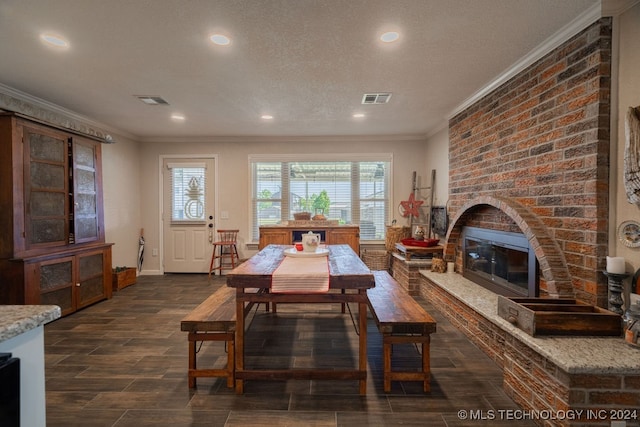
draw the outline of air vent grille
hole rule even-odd
[[[135,96],[141,101],[148,105],[169,105],[169,104],[166,100],[159,96],[136,95]]]
[[[388,103],[391,97],[392,93],[371,93],[367,94],[364,94],[362,100],[362,104],[384,104]]]

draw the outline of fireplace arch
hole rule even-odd
[[[540,273],[543,281],[540,285],[541,296],[573,298],[575,297],[570,274],[563,254],[558,244],[548,233],[547,227],[540,219],[525,206],[512,199],[498,196],[483,195],[473,199],[462,206],[451,221],[445,240],[445,254],[448,259],[454,259],[458,267],[462,267],[462,261],[459,256],[461,245],[460,241],[462,229],[479,209],[489,206],[498,210],[511,219],[526,237],[534,251],[540,267]]]

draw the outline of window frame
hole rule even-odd
[[[203,162],[192,162],[182,161],[180,162],[168,162],[167,167],[169,174],[169,183],[170,187],[169,191],[171,199],[170,204],[169,220],[171,224],[187,224],[200,225],[206,223],[206,214],[207,208],[204,195],[206,191],[206,186],[209,185],[206,181],[206,175],[207,165]],[[183,170],[186,169],[202,169],[202,174],[201,176],[202,180],[201,184],[202,190],[202,194],[197,200],[202,206],[202,216],[199,218],[174,218],[176,195],[176,190],[174,186],[175,178],[175,170]]]
[[[308,153],[306,154],[252,154],[248,156],[249,186],[248,194],[249,218],[248,230],[253,243],[257,243],[259,238],[259,224],[257,220],[257,208],[256,181],[254,164],[260,162],[283,163],[290,164],[294,162],[383,162],[388,164],[388,170],[385,174],[385,189],[387,193],[385,199],[385,217],[390,220],[393,216],[393,153],[372,153],[368,154],[350,153],[337,154],[333,153]],[[352,224],[358,224],[353,218],[360,218],[360,209],[363,199],[360,195],[356,196],[352,193],[352,202],[357,202],[357,208],[351,207]],[[280,201],[288,206],[290,198],[288,180],[283,180]],[[289,168],[281,168],[280,175],[290,174]],[[384,241],[384,229],[381,239],[367,240],[365,241],[378,242]],[[359,180],[354,184],[359,186]],[[287,206],[286,212],[291,211]],[[352,178],[352,188],[354,183]]]

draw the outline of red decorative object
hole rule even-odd
[[[401,206],[403,210],[402,216],[406,217],[411,215],[415,218],[418,218],[420,215],[418,208],[425,202],[416,200],[412,192],[409,197],[409,200],[405,201],[401,201]]]
[[[425,247],[430,247],[435,246],[439,243],[439,239],[432,239],[418,240],[411,238],[405,238],[407,239],[402,239],[401,241],[404,246]]]

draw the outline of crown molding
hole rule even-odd
[[[14,112],[42,123],[71,131],[77,134],[81,134],[106,143],[115,143],[112,132],[128,138],[135,139],[133,135],[128,135],[121,131],[102,124],[72,111],[63,108],[55,104],[0,83],[0,109],[5,111]]]
[[[454,109],[447,117],[449,120],[475,103],[528,67],[581,31],[602,17],[602,9],[601,2],[598,2],[577,17],[568,24],[531,51],[501,74],[473,94]],[[629,1],[627,0],[618,0],[621,1]]]
[[[448,121],[446,120],[439,125],[429,130],[429,131],[426,136],[426,140],[431,138],[442,131],[446,129],[448,129],[449,125]]]
[[[147,143],[284,143],[316,143],[339,142],[351,142],[355,143],[364,142],[405,142],[426,141],[426,136],[423,134],[392,134],[388,135],[338,135],[316,136],[215,136],[193,137],[168,136],[146,137],[138,138],[137,141]]]
[[[640,3],[640,0],[602,0],[602,16],[610,16],[614,17],[618,16],[622,14],[636,5]]]

